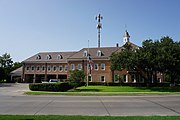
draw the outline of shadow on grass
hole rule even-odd
[[[152,92],[180,92],[180,86],[175,86],[177,87],[137,87],[137,89],[144,90],[144,91],[148,90]]]
[[[79,92],[99,92],[101,90],[97,89],[76,89],[78,93]]]

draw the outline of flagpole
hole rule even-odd
[[[87,81],[86,86],[88,86],[88,83],[89,79],[88,81],[89,77],[89,63],[88,65],[89,61],[89,39],[88,42],[88,48],[87,61],[87,79],[86,83]]]

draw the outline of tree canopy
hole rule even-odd
[[[146,73],[147,73],[148,76],[147,81],[151,79],[152,75],[156,75],[157,71],[165,74],[170,76],[170,79],[172,83],[179,78],[180,72],[180,42],[174,42],[173,39],[167,36],[165,37],[163,37],[159,40],[157,40],[153,41],[152,39],[146,40],[142,43],[142,47],[141,47],[138,49],[134,50],[130,45],[126,44],[121,52],[119,52],[112,54],[111,59],[111,64],[112,62],[111,69],[114,70],[120,70],[124,69],[138,71],[142,71]]]
[[[10,72],[20,67],[21,67],[21,63],[17,62],[13,63],[12,59],[10,55],[11,54],[6,53],[1,56],[0,57],[0,81],[2,81],[7,80],[5,81],[10,82]]]

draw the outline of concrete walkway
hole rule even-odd
[[[0,96],[3,96],[1,95],[6,96],[18,96],[23,95],[24,92],[29,91],[30,91],[29,88],[29,84],[23,83],[0,83]]]

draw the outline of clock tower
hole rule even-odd
[[[128,30],[126,30],[123,36],[123,42],[124,46],[128,41],[129,43],[130,36],[128,32],[126,31]]]

